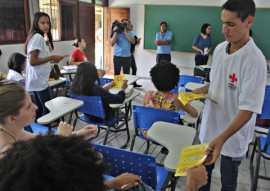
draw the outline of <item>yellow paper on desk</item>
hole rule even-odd
[[[191,101],[193,100],[204,99],[209,99],[215,103],[217,104],[217,102],[210,98],[205,94],[198,94],[191,92],[181,92],[180,94],[179,92],[178,98],[183,104],[184,105],[185,105]]]
[[[112,88],[117,89],[121,89],[123,82],[125,79],[125,75],[123,74],[119,75],[115,75],[114,78],[114,87]]]
[[[205,160],[207,156],[207,155],[204,154],[208,147],[209,143],[204,143],[206,144],[201,144],[183,147],[181,151],[180,157],[176,171],[175,176],[187,176],[187,172],[189,168],[202,165]]]

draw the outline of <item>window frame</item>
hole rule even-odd
[[[24,9],[25,25],[26,38],[22,40],[2,40],[0,41],[0,45],[4,45],[17,44],[21,44],[25,42],[29,31],[30,29],[30,22],[29,7],[28,0],[23,0]],[[10,22],[12,22],[11,20]]]

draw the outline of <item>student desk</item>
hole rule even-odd
[[[141,78],[141,77],[134,75],[125,74],[125,78],[128,82],[128,85],[131,85],[135,82]],[[108,78],[113,80],[112,76],[106,76],[105,74],[104,78]]]
[[[206,85],[204,84],[202,84],[193,82],[189,82],[185,85],[185,89],[191,91],[193,91],[195,89],[200,88]]]
[[[76,74],[77,70],[78,69],[67,70],[63,69],[59,72],[61,72],[62,76],[67,75],[69,76],[70,81],[72,81],[72,74]]]
[[[66,78],[61,77],[57,80],[50,80],[49,82],[49,86],[52,91],[55,87],[56,89],[56,91],[54,96],[52,97],[56,97],[58,93],[58,88],[63,85],[65,85],[66,81]]]
[[[147,133],[147,136],[151,139],[163,146],[167,148],[169,152],[166,158],[165,157],[164,165],[167,170],[171,172],[175,172],[176,171],[182,147],[192,145],[193,142],[195,137],[196,131],[196,130],[190,127],[181,125],[164,122],[155,122],[152,126]]]
[[[47,102],[46,101],[45,105],[49,110],[50,112],[47,114],[37,119],[37,121],[39,124],[43,124],[45,125],[57,120],[69,113],[71,113],[70,117],[69,122],[70,123],[73,111],[83,105],[83,101],[77,100],[71,98],[65,97],[57,97]]]
[[[108,105],[112,108],[118,109],[116,108],[121,108],[123,105],[125,108],[125,117],[127,120],[131,117],[132,113],[131,102],[134,98],[141,94],[141,92],[135,89],[134,89],[132,93],[129,97],[126,97],[123,103],[119,104],[110,104]]]

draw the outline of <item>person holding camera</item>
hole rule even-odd
[[[135,44],[134,34],[130,31],[131,27],[131,22],[127,19],[122,19],[120,24],[120,22],[119,21],[115,21],[112,26],[111,45],[114,46],[114,59],[113,57],[114,65],[114,73],[115,75],[119,75],[121,71],[122,66],[123,68],[123,72],[124,74],[128,74],[130,73],[131,59],[131,54],[130,52],[131,44]]]
[[[141,38],[139,38],[135,35],[134,34],[135,44],[131,44],[131,50],[130,48],[131,56],[131,63],[132,75],[136,75],[137,71],[137,68],[135,59],[134,55],[135,51],[135,46],[139,45],[141,40]],[[136,88],[142,87],[142,85],[140,85],[135,82],[133,84],[134,87],[138,87]],[[133,24],[130,24],[130,31],[133,31]]]
[[[155,43],[157,46],[157,54],[156,61],[157,65],[160,61],[164,60],[170,62],[171,62],[171,48],[172,36],[172,32],[168,31],[167,30],[167,23],[165,22],[161,22],[160,25],[160,29],[161,31],[156,34],[156,38]]]

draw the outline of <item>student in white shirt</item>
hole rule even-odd
[[[205,164],[208,169],[209,184],[199,190],[210,190],[211,174],[214,163],[221,153],[221,165],[220,169],[221,175],[222,190],[236,191],[237,186],[238,168],[244,158],[253,137],[255,120],[257,114],[261,113],[266,83],[266,61],[264,56],[249,35],[249,30],[254,22],[255,8],[255,4],[253,0],[228,0],[222,7],[221,19],[223,27],[222,31],[226,39],[226,41],[218,45],[215,50],[213,56],[213,61],[210,76],[210,85],[194,90],[197,93],[208,93],[209,97],[217,101],[218,105],[208,100],[204,107],[203,116],[200,133],[200,141],[203,143],[210,142],[209,148],[206,152],[209,156],[209,160]],[[214,153],[210,154],[211,150]]]
[[[8,64],[9,71],[7,75],[7,80],[17,81],[24,82],[25,82],[25,79],[22,74],[22,71],[24,71],[26,66],[26,57],[23,55],[19,53],[14,53],[9,57]]]
[[[51,69],[50,62],[57,63],[62,60],[66,56],[53,55],[49,55],[49,51],[54,49],[51,31],[51,23],[49,15],[45,13],[41,12],[37,12],[34,16],[34,20],[30,30],[29,34],[25,43],[25,53],[27,54],[26,79],[26,90],[30,93],[33,98],[35,103],[38,107],[37,112],[37,119],[42,116],[49,112],[48,111],[44,104],[51,99],[52,99],[52,95],[49,86],[48,81]],[[48,40],[46,44],[44,37],[46,36]]]

